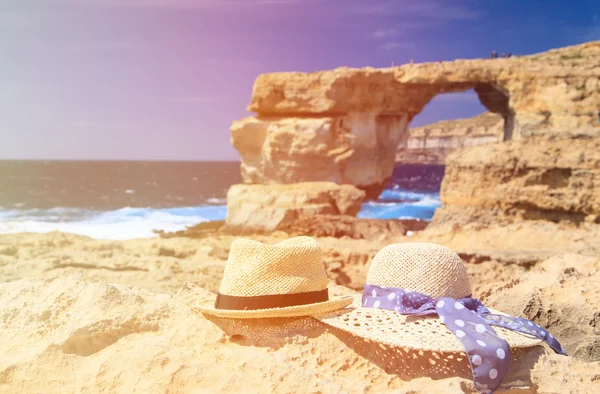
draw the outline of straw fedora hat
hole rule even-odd
[[[441,245],[426,243],[403,243],[389,245],[378,252],[374,258],[367,275],[366,283],[384,288],[397,288],[423,294],[436,300],[442,297],[447,297],[457,300],[470,297],[472,293],[465,266],[459,256],[451,250]],[[352,306],[339,311],[315,317],[325,323],[360,337],[387,345],[416,350],[457,353],[466,351],[456,335],[444,323],[438,315],[427,315],[423,316],[402,314],[396,311],[363,306],[363,294],[354,298]],[[534,346],[542,343],[540,339],[500,327],[493,326],[497,335],[508,342],[510,348],[522,348]],[[500,312],[488,308],[492,314],[508,316]]]
[[[328,279],[321,258],[321,250],[316,240],[310,237],[303,236],[288,239],[275,245],[268,245],[254,240],[242,239],[235,240],[232,244],[219,291],[215,298],[201,300],[195,305],[198,311],[219,317],[243,319],[248,318],[292,317],[309,316],[326,313],[343,308],[352,303],[352,297],[329,297],[327,285]]]

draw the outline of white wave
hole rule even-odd
[[[207,199],[208,204],[223,205],[227,203],[227,199],[225,198],[213,198],[215,197]]]
[[[71,218],[84,218],[96,213],[95,211],[77,208],[54,207],[56,208],[44,209],[21,209],[0,210],[0,221],[13,220],[35,220],[50,221],[67,220]]]
[[[426,196],[421,199],[421,200],[414,202],[410,203],[414,206],[431,207],[437,207],[441,206],[441,202],[438,196]]]
[[[391,202],[373,201],[369,201],[363,204],[375,207],[393,207],[398,205],[398,203],[396,202]]]
[[[424,192],[412,191],[401,189],[398,186],[393,189],[387,189],[383,191],[379,197],[379,201],[394,200],[419,201],[425,198],[432,198],[439,197],[439,193],[431,192]]]
[[[361,210],[358,214],[358,218],[385,219],[408,219],[431,220],[436,209],[442,205],[438,193],[423,193],[407,191],[389,190],[385,190],[378,201],[371,201],[363,204]],[[405,201],[401,202],[388,202],[389,198],[397,198]]]
[[[156,237],[154,230],[162,230],[168,232],[183,230],[188,226],[207,221],[224,219],[226,212],[226,206],[203,206],[197,207],[171,208],[167,209],[133,208],[128,207],[113,211],[101,212],[80,209],[60,208],[55,208],[47,210],[8,211],[0,212],[0,233],[17,233],[24,232],[45,233],[53,231],[58,231],[83,235],[98,239],[118,240]]]

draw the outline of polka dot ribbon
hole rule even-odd
[[[566,355],[564,348],[553,336],[540,326],[527,319],[493,314],[486,308],[480,300],[469,297],[458,300],[446,297],[436,300],[424,294],[398,288],[383,287],[367,284],[364,289],[362,300],[363,307],[377,308],[396,311],[401,314],[422,316],[438,314],[439,318],[459,340],[465,349],[471,366],[475,386],[480,393],[490,393],[498,388],[509,369],[511,353],[508,343],[497,335],[492,325],[498,326],[527,335],[539,338],[546,343],[557,353]]]

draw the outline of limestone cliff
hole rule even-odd
[[[407,139],[408,115],[384,115],[352,113],[343,116],[329,117],[249,117],[234,123],[231,128],[231,143],[239,152],[242,160],[241,173],[245,183],[266,184],[289,184],[301,182],[323,181],[355,185],[366,191],[369,197],[376,197],[388,181],[394,168],[396,147]]]
[[[420,164],[443,165],[448,154],[457,149],[502,141],[504,132],[504,123],[501,115],[487,112],[471,118],[440,122],[422,127],[411,128],[409,137],[404,144],[399,144],[395,162],[403,164]]]
[[[394,164],[397,146],[408,137],[408,124],[436,94],[474,89],[485,107],[504,118],[503,140],[507,140],[545,133],[558,134],[576,132],[600,135],[600,128],[596,119],[600,97],[600,40],[529,56],[497,59],[476,59],[437,63],[411,64],[385,69],[365,68],[361,69],[339,68],[334,70],[308,73],[292,72],[260,75],[255,82],[249,110],[259,114],[234,123],[231,129],[232,143],[242,157],[242,173],[245,183],[292,183],[308,181],[329,181],[352,184],[366,191],[369,198],[377,196],[389,180]]]
[[[568,221],[573,223],[590,222],[600,222],[600,137],[539,135],[531,138],[479,146],[450,153],[446,161],[446,170],[441,190],[442,207],[437,210],[432,224],[451,223],[461,224],[476,222],[481,224],[519,221],[524,220],[544,220],[554,222]]]

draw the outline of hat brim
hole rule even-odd
[[[313,317],[328,325],[345,331],[355,336],[392,346],[415,350],[458,353],[466,351],[458,339],[437,316],[417,316],[403,315],[394,311],[374,308],[366,308],[361,306],[362,295],[354,297],[353,306],[331,313],[326,313]],[[541,340],[497,326],[492,326],[497,334],[508,342],[511,348],[523,348],[535,346],[541,344]],[[505,315],[504,313],[488,308],[491,313]]]
[[[218,309],[214,307],[216,296],[208,297],[198,301],[195,305],[195,309],[202,313],[224,318],[247,319],[287,317],[296,317],[322,315],[345,308],[353,302],[353,297],[349,296],[338,296],[332,297],[327,301],[316,303],[293,306],[279,308],[248,310],[238,310]]]

